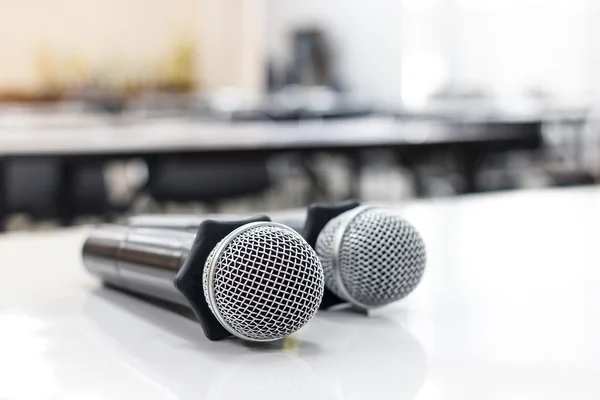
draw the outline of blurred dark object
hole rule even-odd
[[[222,120],[235,121],[271,121],[275,122],[296,121],[316,119],[326,120],[365,117],[374,113],[372,107],[348,96],[334,91],[330,88],[323,86],[307,87],[296,85],[289,86],[258,99],[249,99],[244,97],[243,93],[232,91],[222,91],[214,95],[207,104],[213,116]]]
[[[412,172],[413,178],[414,194],[418,197],[432,197],[431,181],[445,181],[446,185],[451,186],[451,192],[455,194],[471,194],[486,190],[496,190],[514,188],[507,180],[503,179],[498,187],[490,186],[488,181],[485,185],[480,184],[481,175],[485,167],[484,161],[492,155],[496,157],[517,152],[524,152],[534,156],[543,151],[544,145],[542,134],[543,121],[533,118],[522,118],[511,116],[485,116],[466,118],[450,113],[431,114],[409,113],[405,111],[396,114],[397,120],[406,127],[440,123],[447,128],[447,133],[441,138],[439,143],[428,151],[398,152],[398,162]],[[436,139],[430,135],[429,139]]]
[[[588,185],[592,185],[596,183],[596,179],[591,173],[583,171],[573,171],[571,172],[555,172],[551,174],[552,178],[552,186],[559,187],[567,187]]]
[[[339,108],[323,111],[290,110],[282,109],[259,110],[251,111],[242,111],[231,114],[231,121],[261,121],[265,120],[278,121],[297,121],[314,119],[331,120],[335,119],[356,118],[367,116],[372,113],[369,109],[355,108],[350,107],[346,108]]]
[[[73,101],[78,101],[85,105],[88,110],[94,112],[98,112],[110,114],[119,114],[124,112],[127,108],[129,98],[122,92],[110,88],[99,86],[91,86],[71,90],[66,94],[65,99]]]
[[[273,58],[270,58],[267,64],[266,77],[267,92],[271,93],[279,89],[284,86],[283,81],[283,77],[279,73],[276,62]]]
[[[545,168],[550,180],[550,185],[559,187],[595,184],[600,176],[600,149],[598,116],[595,107],[580,107],[574,106],[567,107],[563,105],[546,110],[546,122],[544,132],[545,138],[549,148],[549,159]]]
[[[334,75],[333,62],[333,55],[331,47],[325,35],[321,30],[314,28],[306,28],[297,30],[292,33],[291,56],[291,62],[287,70],[286,85],[319,86],[326,86],[336,90],[340,89]]]
[[[112,220],[127,210],[128,206],[112,204],[109,199],[109,195],[105,175],[105,162],[98,160],[74,160],[64,164],[62,171],[61,193],[59,197],[59,217],[61,224],[67,226],[72,224],[79,217],[98,217],[103,220]]]
[[[149,162],[149,175],[147,187],[150,196],[157,202],[169,202],[186,203],[199,202],[214,206],[218,201],[261,192],[270,187],[271,181],[265,158],[233,158],[225,157],[211,158],[188,156],[174,157],[164,156]]]
[[[315,119],[328,120],[354,118],[358,118],[371,115],[373,112],[370,108],[341,99],[333,99],[330,103],[323,107],[319,108],[308,102],[303,103],[299,98],[296,105],[278,103],[274,101],[268,104],[262,105],[253,109],[233,111],[229,116],[230,120],[235,121],[272,121],[279,122],[309,120]]]
[[[57,217],[57,207],[60,190],[61,168],[61,159],[54,157],[16,157],[12,158],[0,159],[0,231],[4,230],[9,215],[20,213],[25,214],[34,220],[42,220],[53,219]]]
[[[0,231],[6,229],[6,222],[11,215],[23,214],[35,221],[57,220],[63,226],[71,225],[79,217],[98,217],[104,220],[114,218],[126,211],[127,205],[118,206],[110,202],[104,175],[104,162],[100,160],[83,160],[79,159],[69,160],[58,157],[11,157],[0,160]]]

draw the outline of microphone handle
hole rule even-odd
[[[126,220],[126,224],[132,227],[192,231],[196,231],[201,223],[206,220],[227,221],[248,218],[248,215],[222,214],[181,214],[177,215],[173,214],[163,214],[161,215],[148,214],[130,217]],[[288,226],[302,235],[306,219],[306,213],[302,210],[296,211],[289,211],[268,213],[270,219],[275,222]]]
[[[136,227],[125,225],[103,225],[94,230],[84,244],[82,252],[84,266],[93,275],[99,278],[109,285],[123,290],[185,306],[194,312],[209,340],[220,340],[235,334],[231,329],[228,330],[212,312],[203,291],[203,278],[206,259],[219,242],[237,229],[252,223],[268,223],[269,219],[263,215],[243,220],[231,221],[221,221],[207,220],[196,230],[157,229]]]
[[[160,299],[190,307],[189,303],[174,284],[175,277],[190,252],[196,236],[195,232],[179,230],[139,228],[121,225],[104,225],[95,229],[85,242],[82,252],[83,263],[86,269],[93,275],[99,278],[107,284],[124,290]]]

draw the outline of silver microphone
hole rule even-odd
[[[88,271],[111,286],[190,307],[198,318],[207,337],[214,341],[233,335],[245,340],[259,342],[277,340],[298,330],[314,316],[322,299],[324,287],[324,274],[318,257],[302,236],[286,226],[271,222],[264,217],[249,220],[232,222],[204,221],[200,226],[197,234],[182,230],[155,229],[116,225],[105,225],[94,230],[83,246],[83,262]]]
[[[417,230],[407,221],[383,208],[372,206],[359,206],[330,219],[317,236],[315,248],[324,269],[326,287],[338,297],[362,309],[368,309],[382,306],[401,299],[414,290],[422,278],[426,263],[425,245]]]
[[[425,245],[418,231],[407,221],[384,207],[371,205],[360,205],[354,201],[328,205],[314,204],[309,207],[307,213],[293,212],[281,212],[272,219],[287,225],[291,224],[296,232],[301,232],[306,240],[316,251],[321,261],[325,276],[326,288],[321,308],[326,308],[344,302],[348,302],[361,309],[377,308],[402,299],[414,290],[422,278],[426,263]],[[133,226],[160,227],[174,229],[194,229],[205,219],[215,217],[222,219],[233,218],[231,215],[212,216],[186,215],[171,216],[167,215],[157,216],[147,215],[136,217],[131,217],[128,222]]]

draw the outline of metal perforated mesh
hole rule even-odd
[[[402,218],[380,209],[369,209],[359,214],[350,221],[345,230],[339,251],[338,260],[341,279],[350,299],[340,290],[332,266],[332,257],[334,249],[334,236],[336,231],[344,228],[348,216],[343,214],[330,221],[319,235],[316,246],[316,250],[322,262],[327,287],[339,297],[347,300],[354,300],[368,306],[381,306],[403,298],[411,292],[420,282],[425,268],[426,258],[424,243],[415,228]]]
[[[274,340],[293,333],[307,323],[314,315],[322,299],[324,284],[323,271],[318,257],[312,248],[296,233],[289,229],[271,225],[261,225],[242,232],[232,240],[220,254],[214,272],[214,294],[209,293],[207,282],[209,268],[205,268],[204,291],[207,299],[214,295],[217,310],[208,302],[212,312],[217,313],[240,335],[253,340]],[[206,263],[208,267],[215,255],[216,247],[208,258]]]

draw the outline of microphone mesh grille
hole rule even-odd
[[[339,249],[338,262],[341,279],[346,290],[353,299],[368,306],[381,306],[398,300],[409,294],[419,284],[424,271],[426,260],[425,247],[421,237],[413,226],[403,219],[380,209],[369,209],[359,214],[348,224]],[[325,281],[328,288],[339,297],[348,301],[339,287],[333,271],[332,261],[335,232],[339,229],[344,229],[345,217],[343,213],[329,222],[318,237],[316,250],[321,260],[325,275]]]
[[[263,225],[241,232],[221,252],[214,271],[214,294],[209,293],[207,285],[207,276],[209,268],[205,268],[204,291],[207,300],[214,296],[219,315],[238,333],[249,339],[262,341],[279,339],[292,333],[304,326],[314,315],[321,301],[324,288],[324,278],[321,264],[314,250],[303,240],[301,236],[290,229],[272,225]],[[217,246],[205,261],[208,267],[215,253]],[[211,311],[215,314],[210,301],[208,301]]]

